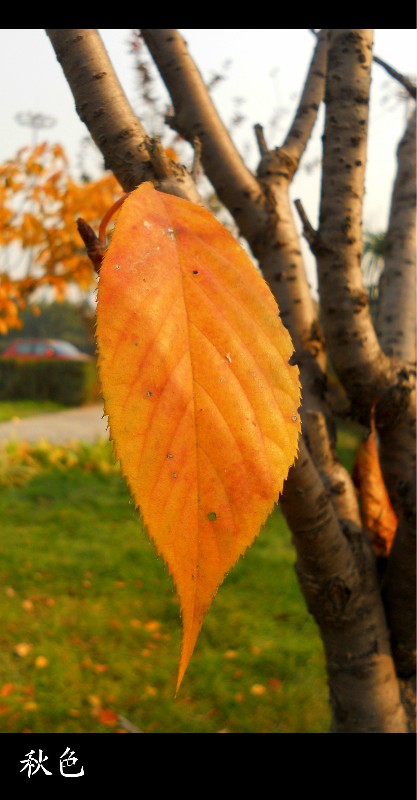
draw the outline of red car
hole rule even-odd
[[[72,344],[66,341],[55,339],[49,339],[21,338],[13,341],[1,355],[1,358],[24,359],[30,360],[39,359],[78,360],[89,361],[94,360],[92,356],[85,354],[80,351]]]

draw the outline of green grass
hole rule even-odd
[[[40,414],[63,410],[69,408],[57,402],[49,401],[23,400],[16,400],[14,401],[0,401],[0,422],[7,421],[17,417],[21,418],[28,417]]]
[[[294,572],[295,554],[281,513],[275,510],[253,546],[230,573],[218,593],[205,622],[178,697],[174,698],[181,632],[178,602],[168,571],[150,543],[117,470],[113,468],[110,445],[102,443],[90,448],[84,444],[63,457],[64,448],[49,447],[15,450],[7,458],[33,462],[30,470],[0,487],[0,619],[0,729],[4,732],[98,732],[123,731],[116,715],[121,715],[145,732],[326,732],[330,719],[323,652],[316,625],[306,609]],[[349,437],[342,444],[349,452]]]

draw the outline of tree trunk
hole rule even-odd
[[[380,398],[394,406],[393,437],[398,431],[399,401],[397,395],[401,366],[382,350],[370,318],[367,297],[361,282],[362,231],[361,224],[372,35],[368,30],[331,30],[326,97],[327,106],[320,230],[316,239],[326,343],[309,290],[289,198],[290,186],[313,127],[324,92],[328,31],[320,32],[304,89],[287,137],[281,147],[269,151],[258,125],[261,160],[257,177],[247,169],[217,113],[205,85],[177,30],[151,30],[141,31],[173,100],[175,113],[169,122],[190,142],[200,137],[204,170],[256,255],[293,338],[302,381],[304,435],[300,443],[300,456],[290,472],[281,503],[291,529],[297,553],[297,574],[309,609],[319,626],[325,649],[335,732],[406,732],[407,722],[390,645],[390,638],[374,560],[362,526],[359,508],[351,477],[335,458],[334,427],[325,386],[326,344],[352,404],[353,415],[367,423],[372,405]],[[161,189],[195,200],[195,188],[151,149],[142,129],[138,135],[144,142],[136,152],[137,167],[130,164],[123,180],[126,189],[134,173],[152,181]],[[96,61],[87,58],[72,31],[48,32],[58,51],[76,97],[82,93],[82,69],[84,60],[93,77],[101,73],[101,55],[96,52]],[[118,175],[125,155],[123,136],[116,137],[107,151],[107,163]],[[89,123],[94,129],[99,100],[92,92],[90,96]],[[127,131],[135,127],[128,114],[125,123]],[[79,64],[74,80],[71,58]],[[401,551],[402,535],[394,548]]]

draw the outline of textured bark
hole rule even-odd
[[[412,364],[416,362],[416,332],[415,328],[416,314],[416,117],[414,109],[397,151],[398,165],[391,205],[388,229],[384,249],[384,269],[380,280],[377,330],[382,348],[386,354]]]
[[[103,155],[106,169],[111,169],[125,191],[130,191],[143,181],[150,180],[158,188],[198,203],[200,199],[193,181],[184,168],[165,157],[162,148],[150,139],[131,107],[116,75],[98,32],[94,29],[46,29],[57,56],[73,94],[78,114],[87,127],[93,139]]]
[[[143,181],[148,179],[151,165],[145,144],[146,140],[146,132],[135,115],[117,78],[98,32],[93,29],[46,29],[47,32],[74,96],[77,111],[81,119],[85,123],[97,146],[103,154],[106,168],[112,170],[124,189],[130,191]]]
[[[323,101],[327,66],[327,52],[328,30],[323,30],[317,36],[318,42],[311,61],[298,106],[285,140],[282,147],[290,157],[296,161],[297,167],[303,154],[310,137],[317,118],[317,113],[320,105]]]
[[[372,31],[336,29],[331,31],[326,96],[326,115],[323,151],[323,167],[319,230],[320,246],[317,256],[320,295],[324,329],[333,364],[353,405],[356,416],[365,423],[369,420],[369,411],[373,403],[384,394],[392,382],[391,362],[381,350],[370,315],[368,296],[362,284],[361,263],[363,250],[362,241],[362,205],[363,201],[370,77],[372,54]]]
[[[407,731],[406,719],[393,664],[384,613],[375,573],[369,561],[358,568],[347,540],[344,536],[328,496],[323,492],[320,478],[305,447],[301,444],[299,457],[287,480],[282,506],[292,532],[297,554],[297,573],[307,605],[319,625],[325,649],[331,701],[333,712],[332,731],[340,733],[399,733]]]
[[[385,481],[400,520],[392,551],[389,559],[384,588],[384,595],[387,617],[391,632],[393,651],[398,674],[405,679],[404,691],[409,707],[413,696],[410,686],[415,685],[416,655],[416,504],[415,492],[416,470],[416,437],[415,390],[404,396],[402,414],[391,424],[384,418],[380,427],[380,458]],[[405,362],[403,370],[411,384],[415,384],[416,332],[416,120],[414,109],[397,152],[398,167],[393,191],[388,228],[384,251],[384,269],[380,283],[377,329],[382,347],[387,354]],[[408,716],[415,719],[415,697],[414,693],[414,712]]]
[[[389,560],[384,585],[384,597],[386,605],[388,620],[392,636],[392,644],[398,673],[404,677],[409,677],[416,672],[416,572],[415,568],[416,558],[416,516],[415,512],[416,494],[415,473],[412,482],[403,487],[405,498],[405,508],[394,541],[391,556]]]
[[[363,422],[367,423],[371,406],[376,403],[376,423],[380,438],[380,457],[384,477],[391,500],[400,518],[398,535],[401,546],[397,543],[390,556],[385,604],[391,630],[397,669],[400,674],[402,669],[402,645],[409,655],[412,650],[410,623],[415,605],[411,564],[404,564],[403,555],[415,553],[415,538],[409,514],[405,513],[399,488],[410,483],[415,465],[415,418],[413,398],[414,374],[404,363],[384,352],[379,343],[370,316],[367,296],[363,289],[360,265],[362,257],[362,210],[371,47],[370,31],[333,30],[329,49],[329,67],[326,94],[326,131],[324,140],[322,193],[320,214],[319,245],[317,255],[323,324],[333,363],[351,401],[353,415]],[[402,182],[409,168],[404,154],[401,180],[392,203],[391,222],[397,222],[389,245],[395,252],[404,247],[410,232],[400,238],[401,218],[395,213],[399,203],[409,211],[410,201],[410,184],[403,190]],[[392,315],[396,331],[401,329],[401,308],[394,296],[390,295]],[[415,310],[412,297],[405,302],[410,314]],[[412,352],[408,335],[397,339],[407,343],[408,353]],[[403,226],[410,224],[412,232],[414,223],[409,216]],[[396,265],[390,268],[390,274],[398,269]],[[391,355],[401,355],[399,349]],[[385,320],[387,334],[389,320]]]
[[[316,467],[322,479],[324,486],[330,497],[338,519],[343,528],[345,534],[351,543],[354,554],[360,555],[358,563],[362,561],[364,553],[364,539],[361,518],[355,489],[350,475],[337,458],[328,435],[325,416],[320,412],[308,410],[306,414],[305,434],[308,442],[308,446]],[[366,557],[367,562],[371,556],[369,548]]]

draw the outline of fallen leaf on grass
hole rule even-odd
[[[250,689],[251,694],[256,696],[260,696],[266,693],[266,687],[260,684],[254,684]]]
[[[28,643],[18,643],[14,648],[14,653],[20,657],[24,658],[25,657],[26,657],[33,647],[33,645]]]
[[[111,727],[116,725],[118,722],[118,714],[114,711],[107,709],[101,708],[98,712],[98,718],[101,724]]]
[[[150,631],[157,631],[161,626],[161,622],[156,620],[151,620],[145,624],[145,630]]]
[[[0,690],[0,697],[6,697],[8,696],[15,691],[15,684],[14,684],[10,682],[9,683],[5,683]]]

